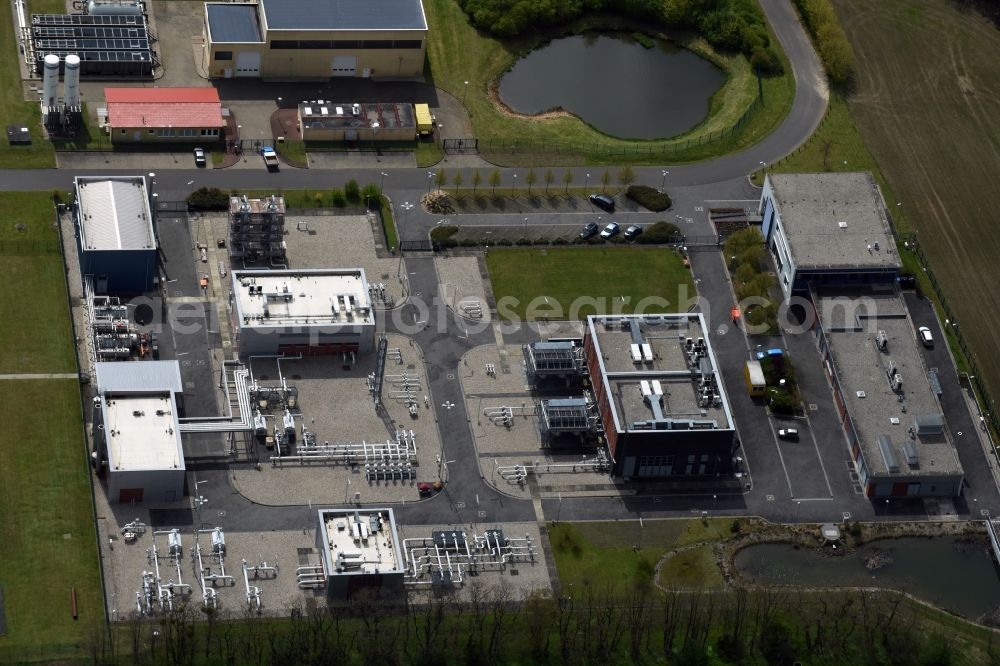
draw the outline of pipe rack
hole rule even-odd
[[[412,538],[403,540],[404,564],[409,584],[432,584],[435,572],[448,581],[461,584],[466,570],[476,571],[489,569],[504,570],[508,563],[529,561],[533,563],[537,555],[537,550],[528,534],[523,538],[505,538],[501,541],[498,531],[489,531],[482,535],[474,533],[471,548],[464,532],[453,534],[452,544],[438,543],[429,538]],[[431,581],[425,578],[426,573],[431,575]]]

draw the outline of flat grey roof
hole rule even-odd
[[[421,0],[261,0],[268,30],[427,30],[427,25]]]
[[[416,128],[416,123],[412,103],[360,103],[360,114],[355,116],[352,111],[353,104],[347,103],[318,100],[301,102],[298,108],[303,131],[311,129],[359,129],[370,130],[377,121],[380,129]]]
[[[173,393],[182,393],[183,389],[178,360],[164,360],[162,361],[134,361],[100,362],[95,363],[96,384],[101,392],[114,392],[169,391]]]
[[[898,294],[892,287],[851,290],[817,294],[817,312],[829,345],[833,364],[870,473],[875,476],[961,475],[962,468],[946,426],[941,434],[918,434],[911,440],[910,429],[919,422],[932,422],[942,418],[942,407],[930,385],[913,325]],[[879,441],[880,436],[898,465],[898,470],[890,473]],[[894,367],[902,380],[902,392],[893,391],[886,372]],[[909,441],[914,445],[917,455],[917,465],[909,465],[904,447]],[[881,330],[887,341],[886,350],[880,350],[876,342]]]
[[[144,177],[77,177],[75,181],[82,249],[87,250],[121,250],[154,249],[155,245],[148,197]]]
[[[874,178],[866,172],[839,173],[767,174],[797,269],[840,268],[900,268],[900,262],[893,237]]]
[[[601,377],[593,380],[602,382],[612,403],[615,426],[622,432],[636,429],[636,424],[657,419],[658,415],[650,403],[656,401],[664,420],[704,422],[714,423],[711,429],[730,429],[734,427],[727,396],[711,345],[703,315],[699,313],[673,313],[652,315],[590,316],[587,322],[589,340],[594,344]],[[702,400],[699,390],[706,379],[713,385],[713,392],[720,400]],[[650,398],[645,395],[646,389],[659,396]]]
[[[262,32],[258,21],[257,6],[253,4],[224,4],[206,3],[207,21],[212,43],[219,43],[263,42]]]

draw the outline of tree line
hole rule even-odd
[[[604,13],[620,15],[635,19],[656,29],[687,30],[696,31],[715,47],[726,51],[744,53],[755,68],[764,73],[781,73],[782,65],[768,32],[764,16],[755,0],[458,0],[461,6],[476,27],[499,36],[512,37],[538,30],[564,25],[582,16]]]
[[[115,624],[109,633],[95,634],[89,648],[93,664],[304,664],[645,664],[765,663],[790,665],[798,661],[816,664],[946,664],[990,662],[998,657],[991,644],[974,646],[967,639],[957,652],[949,640],[963,641],[961,634],[948,638],[928,631],[927,612],[900,594],[870,590],[817,593],[739,588],[731,592],[691,593],[658,590],[648,582],[627,590],[568,585],[556,595],[537,593],[516,597],[510,586],[470,584],[460,597],[448,591],[417,593],[423,598],[388,602],[371,594],[359,594],[347,605],[328,605],[319,597],[283,610],[287,618],[272,618],[249,612],[204,611],[197,603],[151,619],[134,617]]]

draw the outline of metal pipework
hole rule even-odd
[[[247,561],[242,558],[242,569],[246,592],[246,598],[248,606],[253,609],[260,611],[261,607],[261,598],[262,592],[260,587],[250,585],[249,578]]]

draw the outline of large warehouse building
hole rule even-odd
[[[206,3],[204,36],[206,69],[212,78],[250,77],[287,79],[346,77],[380,78],[420,76],[423,72],[426,46],[427,24],[421,0],[382,0],[375,2],[364,0],[260,0],[260,3]]]
[[[75,216],[81,275],[93,276],[96,293],[143,293],[152,289],[157,272],[157,251],[150,200],[143,177],[126,176],[122,177],[75,177]]]
[[[286,353],[290,354],[319,355],[370,352],[374,344],[375,322],[367,281],[363,269],[306,269],[300,270],[233,270],[233,327],[237,333],[238,350],[240,355]]]
[[[612,474],[626,478],[685,478],[729,476],[738,471],[736,430],[703,316],[700,312],[642,316],[589,316],[584,341],[584,352],[613,464]]]
[[[795,292],[807,292],[809,285],[852,285],[893,282],[900,271],[901,264],[880,191],[874,179],[869,173],[847,173],[767,174],[760,202],[763,235],[776,263],[778,281],[786,297]]]
[[[895,287],[861,287],[849,292],[842,289],[833,292],[813,291],[818,317],[815,331],[826,371],[833,387],[834,400],[863,492],[871,498],[907,497],[955,497],[961,493],[964,475],[938,396],[939,384],[936,375],[925,366],[915,336],[915,328]]]

